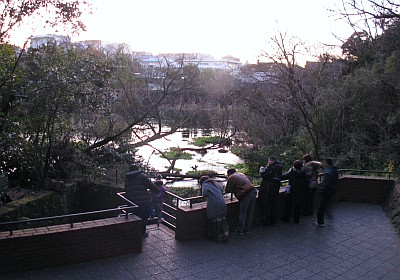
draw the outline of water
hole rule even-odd
[[[188,129],[176,132],[164,138],[150,142],[150,146],[144,146],[138,149],[137,154],[143,157],[145,163],[159,171],[166,171],[170,165],[168,161],[160,156],[151,146],[166,152],[170,147],[189,148],[200,148],[189,143],[196,137],[207,136],[213,135],[213,132],[207,129]],[[213,149],[204,154],[202,154],[192,151],[185,151],[191,154],[193,158],[189,160],[178,159],[175,164],[175,168],[180,169],[180,174],[184,174],[189,171],[193,170],[196,165],[198,170],[211,170],[219,174],[225,174],[229,164],[230,165],[244,162],[229,150],[225,153],[218,152],[218,149]],[[184,180],[175,183],[175,185],[184,186],[197,186],[197,180]]]

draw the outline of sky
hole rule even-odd
[[[262,51],[267,51],[269,38],[279,32],[298,37],[309,44],[327,43],[341,45],[333,34],[342,38],[350,37],[351,31],[344,21],[337,21],[332,13],[327,11],[328,8],[335,9],[335,3],[340,3],[340,0],[206,0],[199,1],[183,0],[93,0],[93,14],[83,14],[82,20],[87,25],[87,32],[82,33],[78,36],[72,36],[73,41],[84,40],[101,40],[111,43],[128,43],[133,51],[145,51],[155,54],[169,52],[192,52],[210,54],[218,58],[229,54],[240,59],[243,63],[247,62],[254,63]],[[43,35],[52,31],[36,30],[34,35]]]

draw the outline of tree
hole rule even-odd
[[[340,15],[345,18],[355,27],[358,25],[356,24],[362,22],[365,24],[372,21],[378,26],[383,27],[389,22],[394,19],[400,19],[400,4],[394,1],[378,0],[342,0],[342,8],[339,12]]]
[[[264,69],[260,69],[262,76],[261,81],[264,81],[264,85],[255,90],[253,95],[248,96],[247,103],[257,112],[261,112],[262,119],[266,119],[264,126],[258,124],[259,130],[263,126],[265,131],[269,131],[271,141],[277,141],[283,137],[299,132],[299,126],[305,130],[310,145],[298,147],[303,153],[312,151],[318,159],[323,142],[329,145],[336,142],[335,137],[331,132],[336,130],[337,120],[343,112],[339,103],[336,107],[336,115],[328,119],[324,115],[324,101],[330,100],[332,102],[336,99],[331,97],[333,93],[330,89],[336,79],[340,78],[341,66],[333,64],[330,56],[322,56],[318,63],[310,64],[304,69],[298,65],[297,60],[300,56],[305,54],[308,50],[302,41],[295,38],[288,38],[286,34],[281,33],[272,38],[273,50],[263,53],[263,57],[272,62],[264,64]]]
[[[117,60],[121,63],[113,78],[114,82],[113,89],[115,93],[115,106],[114,111],[119,113],[114,115],[119,121],[110,120],[108,124],[112,128],[100,139],[95,141],[85,149],[88,152],[118,139],[125,135],[133,135],[134,146],[140,146],[174,132],[193,114],[195,108],[193,103],[199,90],[199,72],[197,67],[190,66],[186,66],[181,63],[176,64],[176,61],[170,61],[165,58],[160,63],[160,67],[156,70],[158,73],[155,78],[145,72],[140,76],[135,75],[137,69],[132,68],[132,63],[128,55],[121,53],[117,53]],[[170,131],[163,131],[164,122],[169,119],[168,125],[170,126]],[[167,117],[167,110],[173,110],[173,115],[171,119]],[[119,128],[111,123],[119,123]],[[150,132],[150,134],[143,134],[144,131]],[[185,111],[184,107],[192,109]],[[165,68],[161,63],[165,63]]]
[[[23,23],[31,23],[31,21],[37,22],[43,20],[42,24],[46,27],[55,27],[64,26],[69,28],[74,32],[78,32],[85,29],[84,24],[79,19],[83,10],[89,6],[88,1],[70,0],[65,1],[61,0],[12,0],[10,1],[2,1],[0,4],[0,44],[7,42],[13,31]]]
[[[66,49],[55,45],[48,45],[37,49],[30,49],[27,54],[21,60],[20,66],[24,74],[24,84],[19,90],[23,90],[24,98],[19,101],[19,106],[9,113],[10,118],[5,120],[6,128],[1,139],[7,140],[10,135],[11,121],[15,119],[18,126],[18,131],[12,135],[14,142],[12,149],[15,153],[12,160],[2,163],[2,169],[16,173],[24,173],[26,178],[31,180],[39,185],[44,186],[48,177],[67,178],[74,168],[70,166],[76,153],[71,150],[79,134],[79,121],[75,122],[83,112],[90,114],[104,107],[107,96],[107,82],[110,77],[109,73],[113,67],[111,61],[106,61],[89,53],[81,53],[73,48]],[[2,150],[2,154],[7,154],[7,150]]]
[[[4,123],[8,113],[12,109],[15,104],[16,98],[23,93],[21,93],[21,81],[23,78],[23,74],[20,67],[18,63],[22,54],[23,53],[17,54],[15,47],[8,44],[0,45],[0,94],[1,92],[0,101],[0,133],[3,129]]]
[[[0,45],[7,45],[11,35],[22,24],[32,20],[35,21],[44,20],[43,25],[48,27],[63,26],[71,29],[74,33],[84,29],[85,27],[79,19],[82,13],[82,10],[89,6],[87,1],[71,0],[67,1],[55,0],[13,0],[11,1],[2,1],[0,4]],[[20,58],[23,52],[22,49],[14,48],[16,55],[12,56],[7,56],[13,60],[8,62],[7,71],[0,73],[0,90],[1,94],[0,105],[0,133],[3,128],[3,121],[7,118],[9,111],[13,108],[19,97],[15,90],[8,90],[9,87],[19,87],[13,84],[18,73],[13,72],[17,71]]]

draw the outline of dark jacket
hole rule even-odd
[[[322,182],[319,184],[318,189],[318,193],[323,194],[329,195],[333,195],[335,193],[338,182],[338,171],[336,166],[332,166],[324,169],[324,173],[322,178]]]
[[[308,183],[306,171],[302,168],[298,169],[292,167],[289,171],[283,174],[282,174],[281,178],[283,179],[287,179],[289,180],[290,190],[290,194],[294,196],[304,196],[305,194],[306,188],[308,187]]]
[[[136,204],[140,207],[150,207],[151,203],[150,194],[148,191],[149,190],[154,193],[158,194],[159,192],[158,188],[153,183],[142,171],[136,170],[126,173],[125,186],[126,198],[130,200]]]
[[[269,184],[278,185],[280,185],[280,176],[281,178],[283,168],[281,163],[277,161],[265,168],[265,171],[260,173],[260,174],[262,178],[261,188],[267,188]]]

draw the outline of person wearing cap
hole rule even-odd
[[[253,215],[257,193],[257,192],[250,180],[242,173],[238,172],[233,168],[227,169],[228,178],[225,189],[225,193],[233,193],[239,202],[239,221],[237,231],[237,235],[249,234],[250,230],[253,220]]]
[[[125,178],[125,194],[126,198],[133,202],[139,207],[136,213],[142,220],[142,233],[143,237],[147,237],[148,233],[146,232],[146,228],[148,220],[150,213],[151,203],[151,199],[149,191],[155,194],[160,193],[158,188],[142,170],[141,172],[136,164],[131,164]]]

